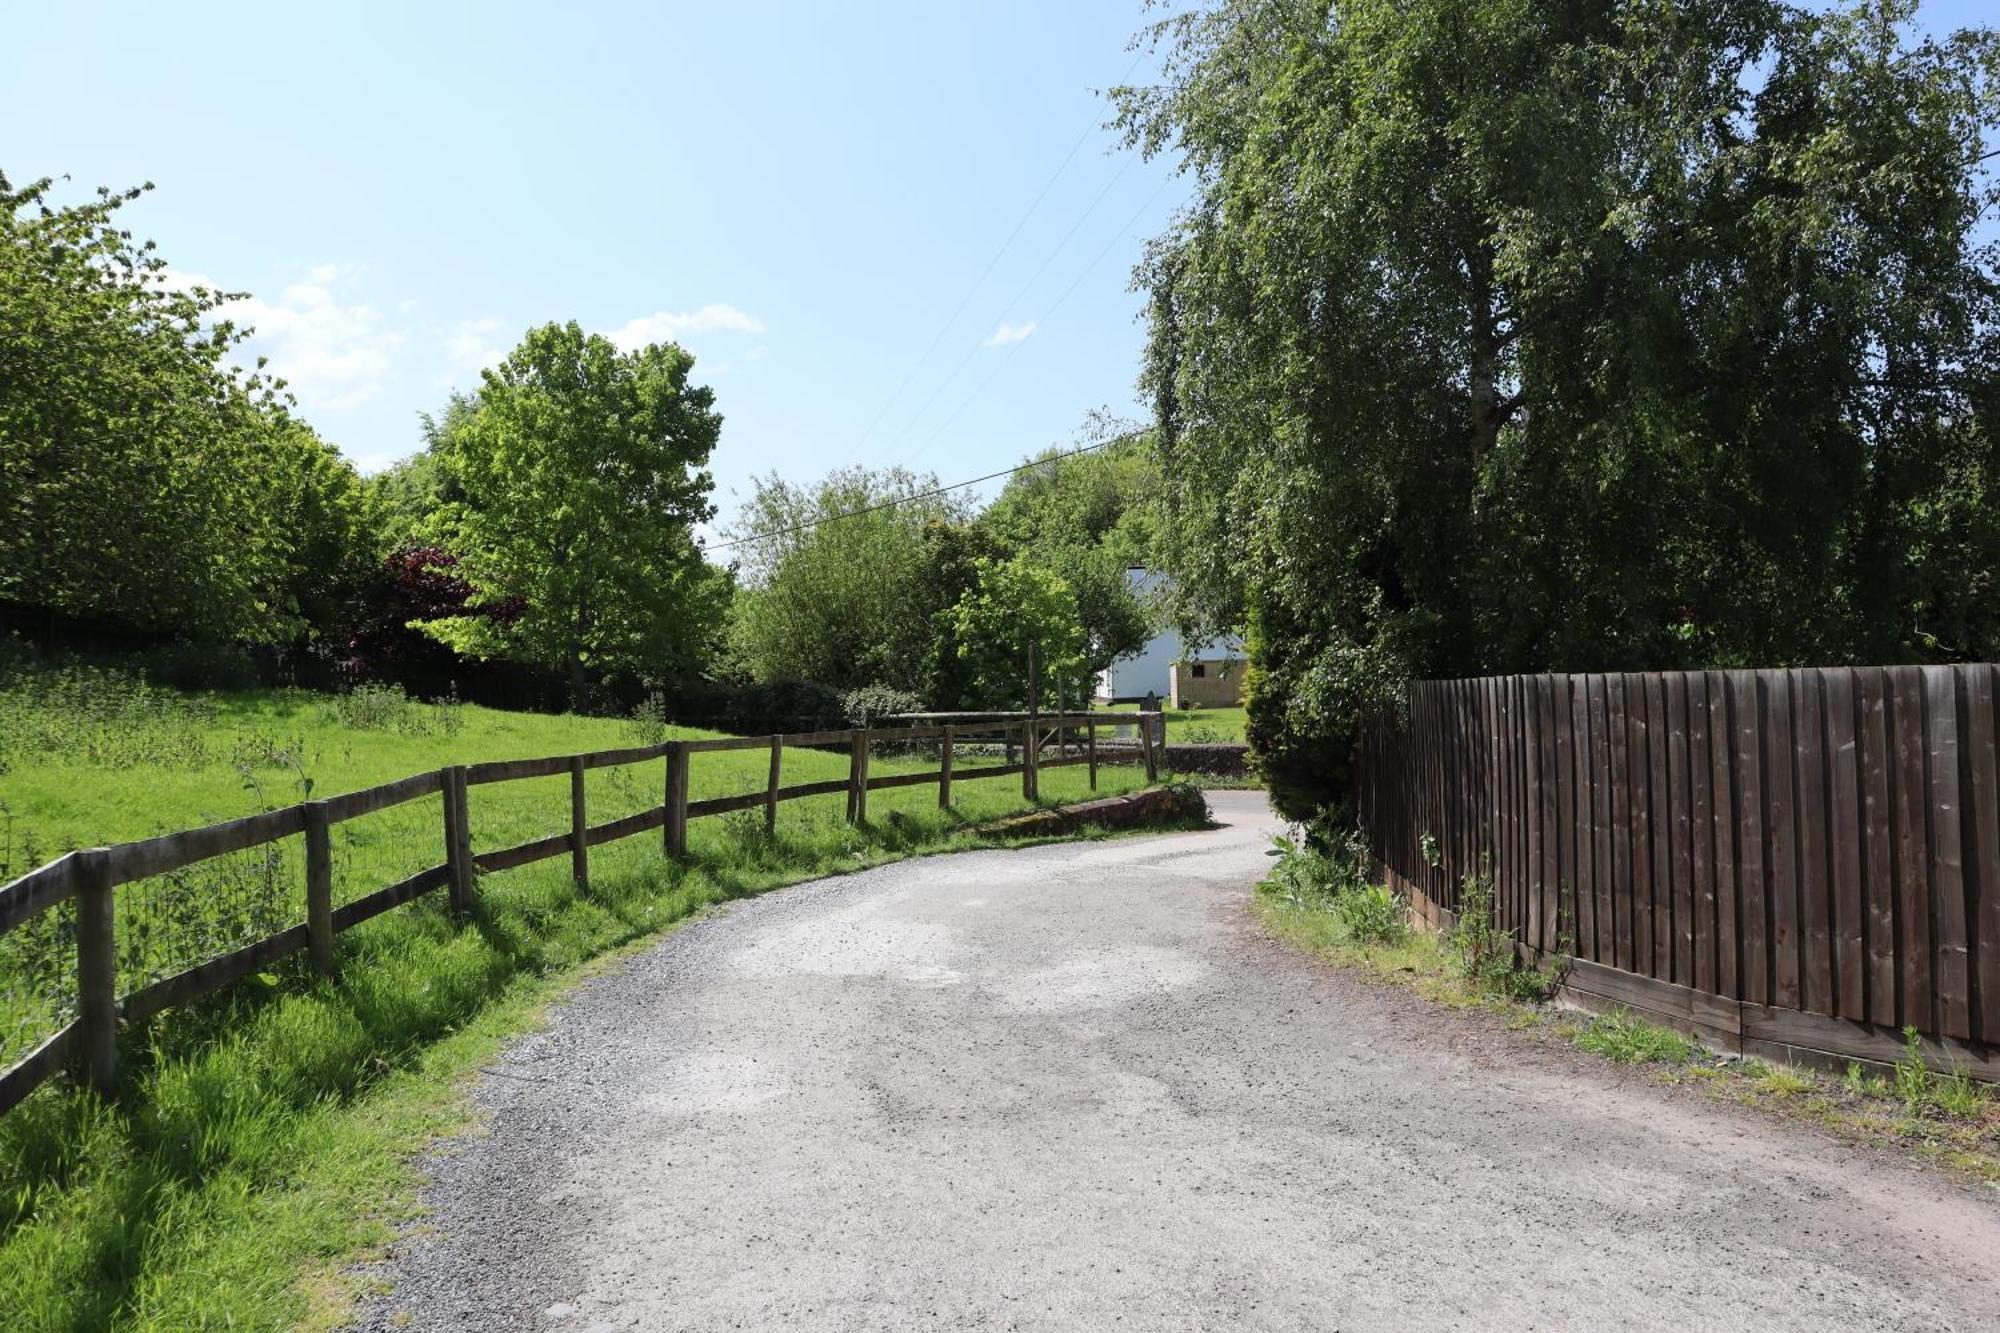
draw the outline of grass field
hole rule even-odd
[[[1244,741],[1245,712],[1241,706],[1177,709],[1169,707],[1164,709],[1169,743],[1239,743]],[[1136,711],[1137,704],[1114,704],[1105,706],[1112,711]]]
[[[694,822],[686,864],[666,861],[656,831],[593,849],[591,884],[580,891],[564,857],[482,879],[475,918],[454,923],[437,893],[340,936],[340,984],[313,982],[296,958],[212,1001],[166,1015],[127,1037],[120,1097],[110,1106],[55,1082],[0,1120],[0,1329],[278,1328],[329,1321],[343,1305],[348,1261],[387,1238],[415,1186],[411,1154],[463,1115],[455,1087],[592,960],[738,895],[913,854],[981,845],[970,826],[1026,807],[1016,778],[955,786],[955,809],[941,812],[928,785],[872,793],[867,827],[846,826],[840,795],[784,805],[776,837],[764,835],[761,812]],[[648,732],[636,723],[280,692],[183,697],[86,671],[34,676],[0,691],[0,788],[8,877],[66,848],[173,830],[369,784],[452,763],[614,747],[695,731]],[[120,889],[122,988],[298,919],[297,848],[270,856],[246,852],[215,868]],[[442,810],[435,796],[343,826],[335,846],[336,896],[351,898],[440,859]],[[5,936],[0,967],[12,1051],[63,1015],[65,939],[54,929]],[[470,804],[475,847],[484,850],[567,829],[567,778],[474,788]],[[663,764],[590,773],[592,823],[658,803]],[[694,799],[761,788],[767,753],[698,754],[692,771]],[[787,782],[844,776],[844,755],[787,751]],[[1071,767],[1042,775],[1043,804],[1085,796],[1085,772]],[[1107,794],[1143,785],[1136,769],[1105,767],[1099,787]],[[928,757],[882,758],[876,773],[933,766]]]

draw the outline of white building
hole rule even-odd
[[[1187,644],[1175,629],[1163,629],[1136,652],[1115,660],[1098,678],[1097,699],[1108,702],[1140,700],[1150,693],[1159,699],[1178,705],[1183,695],[1204,704],[1236,703],[1235,689],[1239,688],[1246,651],[1241,637],[1227,636],[1206,643]],[[1134,591],[1148,603],[1156,599],[1165,576],[1136,565],[1127,571]],[[1216,698],[1217,690],[1196,683],[1213,681],[1217,686],[1227,681],[1229,699]]]

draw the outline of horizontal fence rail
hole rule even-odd
[[[849,822],[865,822],[870,791],[935,784],[946,808],[955,782],[1019,775],[1025,798],[1038,797],[1038,772],[1055,766],[1087,765],[1091,790],[1097,787],[1099,726],[1130,725],[1137,716],[1082,712],[978,720],[962,725],[905,726],[673,741],[571,755],[460,765],[188,831],[105,847],[73,851],[0,887],[0,936],[65,903],[76,903],[77,1015],[0,1073],[0,1114],[10,1109],[59,1069],[77,1065],[87,1084],[108,1095],[115,1084],[119,1021],[136,1022],[228,985],[293,954],[306,951],[320,974],[334,976],[335,935],[443,887],[461,914],[474,907],[478,876],[568,854],[578,883],[587,881],[589,848],[660,828],[666,855],[685,857],[688,821],[761,808],[770,829],[783,802],[845,792]],[[302,834],[305,840],[305,921],[121,995],[116,970],[117,887]],[[441,862],[340,906],[333,905],[329,837],[332,826],[432,795],[442,795]],[[570,777],[570,831],[475,855],[472,850],[467,792],[473,786],[566,775]],[[589,825],[583,774],[588,770],[665,760],[661,803],[609,822]],[[698,753],[762,749],[771,753],[765,790],[697,801],[689,800],[691,761]],[[785,749],[846,748],[850,774],[844,779],[782,785]],[[876,745],[930,741],[939,745],[940,767],[933,771],[869,776],[869,754]],[[971,768],[955,766],[959,745],[1006,742],[1008,762]],[[1143,755],[1149,782],[1157,778],[1158,749],[1148,738]]]
[[[1674,1018],[1738,1050],[1893,1059],[1900,1029],[1916,1027],[1934,1064],[2000,1077],[2000,785],[1996,787],[1996,666],[1980,665],[1519,676],[1423,682],[1413,685],[1405,718],[1381,718],[1364,730],[1357,757],[1357,813],[1365,839],[1386,876],[1432,920],[1455,912],[1467,876],[1490,875],[1497,923],[1533,952],[1573,956],[1572,988]]]

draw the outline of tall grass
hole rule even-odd
[[[1018,785],[1005,780],[965,783],[944,812],[927,786],[873,793],[868,826],[848,827],[839,795],[785,805],[773,836],[758,813],[694,823],[686,863],[666,861],[655,833],[593,849],[589,886],[575,885],[564,859],[482,878],[476,914],[454,922],[436,894],[339,937],[339,984],[315,981],[296,958],[205,1003],[167,1014],[124,1039],[122,1088],[111,1105],[55,1082],[0,1120],[0,1328],[11,1330],[278,1328],[327,1308],[325,1275],[388,1231],[424,1135],[455,1123],[451,1083],[517,1030],[552,984],[590,958],[673,925],[707,906],[788,882],[922,852],[978,845],[971,826],[1023,808]],[[322,795],[450,763],[607,747],[631,739],[617,720],[531,717],[463,706],[451,725],[398,726],[393,701],[351,703],[270,691],[149,705],[139,720],[165,734],[191,728],[208,758],[120,767],[96,758],[110,749],[62,749],[4,773],[4,798],[44,849],[141,835],[296,798],[307,781]],[[198,885],[151,882],[121,890],[121,963],[146,976],[192,946],[207,948],[296,912],[294,866],[283,848],[274,859],[214,872],[246,880],[225,894],[236,914],[220,921]],[[337,892],[351,897],[439,859],[435,799],[355,822],[336,847]],[[470,813],[481,850],[567,828],[565,780],[475,788]],[[592,772],[593,823],[658,802],[658,765]],[[767,754],[697,755],[694,798],[762,787]],[[245,736],[290,734],[248,772],[217,771]],[[786,752],[787,782],[844,774],[841,756]],[[1043,802],[1079,799],[1086,777],[1074,767],[1043,774]],[[1141,786],[1136,770],[1105,768],[1103,791]],[[44,735],[74,735],[69,721],[43,718]],[[25,969],[0,978],[18,990],[32,981]],[[45,958],[61,960],[64,942],[51,936]],[[137,937],[158,925],[170,943]]]

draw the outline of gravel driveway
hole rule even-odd
[[[1504,1033],[1492,1019],[1439,1012],[1408,995],[1359,983],[1267,940],[1245,910],[1274,823],[1257,793],[1214,793],[1222,830],[919,860],[770,894],[685,929],[580,991],[480,1085],[491,1127],[432,1162],[431,1216],[380,1270],[394,1288],[362,1313],[366,1327],[433,1329],[1705,1329],[2000,1329],[2000,1196]]]

